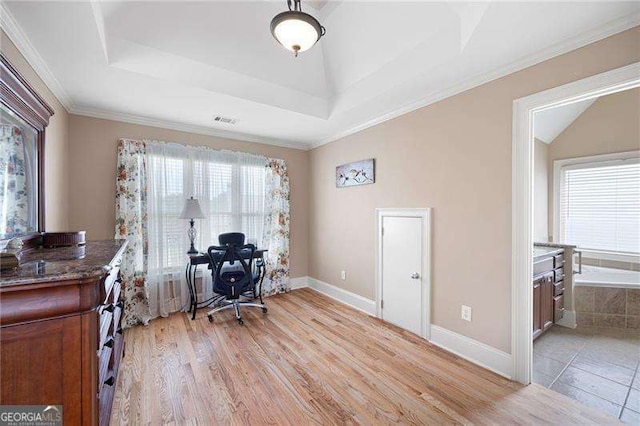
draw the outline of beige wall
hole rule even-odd
[[[534,220],[534,242],[548,242],[549,233],[548,220],[548,185],[549,181],[548,158],[549,145],[535,138],[534,151],[534,210],[533,214]]]
[[[515,99],[635,62],[640,61],[640,27],[630,30],[431,105],[313,150],[310,159],[311,173],[310,276],[369,298],[374,298],[375,274],[375,207],[433,207],[432,323],[473,338],[506,352],[510,352],[511,183],[512,106]],[[343,162],[376,157],[376,184],[336,190],[334,179],[335,167]],[[460,320],[461,304],[473,307],[473,322]],[[347,281],[340,280],[340,270],[347,270]]]
[[[290,174],[291,188],[291,233],[290,260],[292,277],[306,276],[308,272],[309,167],[308,163],[309,153],[305,151],[239,141],[209,136],[74,115],[70,115],[70,161],[73,166],[70,172],[70,225],[71,229],[86,230],[89,239],[105,239],[114,237],[115,216],[115,187],[117,156],[117,142],[118,138],[151,139],[175,142],[183,144],[205,146],[217,149],[229,149],[266,155],[286,160]]]
[[[555,160],[640,150],[640,88],[637,88],[601,97],[597,100],[555,139],[549,146],[548,166],[549,174],[549,194],[548,207],[550,234],[553,234],[553,214],[554,204],[553,195],[554,175],[553,164]]]
[[[54,114],[51,118],[50,123],[45,132],[45,151],[44,155],[45,163],[45,229],[49,231],[60,231],[68,229],[68,145],[69,115],[62,105],[30,66],[3,30],[0,30],[0,50],[10,62],[39,94],[54,110]]]
[[[558,159],[570,158],[629,151],[640,149],[640,88],[636,88],[601,97],[595,102],[569,126],[550,143],[549,154],[550,163]]]

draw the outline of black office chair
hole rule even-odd
[[[245,234],[237,232],[232,232],[228,233],[219,234],[219,245],[222,246],[230,245],[231,244],[236,246],[240,246],[244,245],[245,241]]]
[[[245,241],[245,234],[238,232],[231,232],[219,234],[218,238],[220,246],[226,246],[231,244],[236,246],[240,246],[244,245]],[[255,267],[252,268],[253,277],[255,283],[261,282],[262,275],[265,271],[265,266],[263,258],[256,258],[255,261]],[[262,302],[263,304],[261,290],[260,288],[260,294],[256,294],[255,297],[259,296],[261,304]]]
[[[208,320],[213,323],[213,314],[226,309],[233,308],[239,324],[244,324],[240,311],[240,305],[261,308],[263,313],[267,313],[267,308],[260,297],[260,303],[254,302],[256,294],[256,282],[253,272],[253,261],[255,246],[251,244],[237,246],[233,244],[228,244],[224,246],[210,246],[207,251],[211,265],[213,284],[213,291],[221,297],[216,301],[218,306],[207,313]],[[243,240],[245,235],[240,234]]]

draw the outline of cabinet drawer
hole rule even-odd
[[[114,313],[113,320],[113,335],[116,336],[116,332],[118,334],[122,334],[123,332],[121,324],[122,322],[122,318],[123,310],[119,305]]]
[[[564,280],[565,275],[563,266],[554,270],[554,282],[556,282],[556,283],[561,281]]]
[[[564,293],[564,289],[565,289],[564,285],[564,281],[560,281],[555,283],[554,284],[554,297],[561,295]]]
[[[112,290],[116,282],[119,282],[119,267],[113,267],[110,271],[104,280],[104,286],[102,290],[103,291],[102,296],[104,301],[108,297]]]
[[[562,295],[558,295],[560,296],[554,297],[554,322],[557,322],[563,318],[565,309],[564,306],[564,296]]]
[[[112,291],[113,297],[112,295],[113,303],[117,303],[121,298],[122,285],[121,283],[120,276],[118,273],[118,277],[114,283]]]
[[[559,255],[554,256],[554,267],[556,268],[563,267],[565,262],[564,255],[564,253],[557,254]]]
[[[99,376],[98,389],[100,389],[104,381],[106,380],[109,369],[112,353],[112,349],[108,347],[104,347],[100,352],[99,357]]]
[[[102,349],[108,337],[112,328],[113,318],[113,314],[109,312],[104,312],[100,317],[99,339],[98,344],[98,350]]]

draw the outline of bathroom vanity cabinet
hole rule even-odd
[[[565,250],[560,248],[536,248],[536,253],[534,253],[533,274],[533,339],[537,338],[554,324],[563,318],[565,308],[564,304],[565,282]]]

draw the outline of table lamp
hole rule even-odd
[[[191,245],[188,254],[190,255],[199,253],[195,248],[194,244],[197,234],[197,232],[194,226],[195,222],[195,219],[199,219],[206,218],[202,211],[198,200],[191,197],[187,199],[179,219],[189,219],[190,227],[188,231],[188,234]]]

